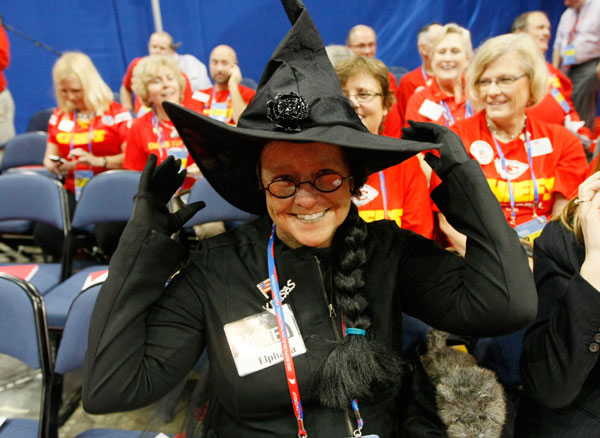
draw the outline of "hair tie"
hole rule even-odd
[[[359,335],[364,336],[366,335],[366,331],[364,329],[354,328],[346,328],[345,333],[346,331],[346,335]]]

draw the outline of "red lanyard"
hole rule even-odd
[[[298,425],[298,437],[308,437],[308,433],[304,427],[303,418],[303,411],[296,375],[294,364],[285,327],[285,322],[280,293],[277,273],[274,258],[274,247],[275,225],[273,225],[272,231],[267,252],[270,283],[273,299],[273,306],[275,313],[279,335],[282,347],[282,351],[289,390],[292,403]]]
[[[576,33],[577,32],[576,29],[578,23],[580,11],[580,9],[576,9],[578,10],[575,10],[575,21],[571,30],[569,34],[568,42],[567,43],[568,45],[572,44],[573,41]]]
[[[304,427],[302,406],[293,359],[291,353],[285,327],[285,322],[274,255],[275,224],[273,224],[272,230],[267,251],[267,258],[270,283],[273,299],[273,304],[282,350],[288,386],[293,407],[298,424],[298,437],[308,437],[307,431]],[[356,398],[351,400],[351,404],[357,420],[357,424],[358,428],[354,431],[354,436],[358,437],[362,436],[361,431],[364,426],[364,422],[359,411],[358,401]],[[344,335],[354,335],[365,336],[365,330],[357,328],[346,328],[342,318],[342,327]]]

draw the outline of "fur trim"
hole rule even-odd
[[[461,352],[446,345],[447,333],[432,328],[427,336],[427,343],[428,351],[421,359],[424,367],[436,389],[436,402],[439,416],[446,426],[449,438],[491,438],[500,437],[506,414],[506,409],[503,389],[496,379],[495,373],[478,365],[476,359],[468,353]]]

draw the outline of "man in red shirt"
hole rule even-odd
[[[209,117],[219,120],[231,125],[236,125],[241,114],[255,94],[254,90],[241,84],[242,75],[234,49],[226,45],[220,45],[215,47],[211,53],[209,63],[209,71],[215,86],[194,93],[193,98],[200,103],[202,112]]]
[[[571,100],[572,90],[571,80],[561,71],[550,63],[547,63],[550,87],[548,93],[539,103],[527,110],[527,114],[540,120],[563,125],[578,137],[587,150],[590,146],[592,133],[581,120]],[[516,18],[511,27],[512,33],[519,33],[523,32],[530,35],[543,54],[547,53],[549,41],[551,37],[551,25],[546,13],[539,11],[530,11],[522,14]]]
[[[15,136],[14,118],[15,110],[14,102],[11,94],[7,87],[7,82],[3,72],[9,65],[10,61],[10,47],[9,40],[0,22],[0,144],[3,144]]]
[[[370,58],[375,57],[377,47],[376,36],[374,29],[366,25],[360,24],[353,27],[349,32],[346,39],[346,44],[353,52],[357,56],[362,56]],[[390,110],[384,122],[384,128],[383,135],[399,138],[401,135],[402,122],[396,104]],[[389,78],[390,90],[395,96],[397,87],[397,80],[393,74],[389,71]]]
[[[417,38],[417,44],[419,53],[422,59],[422,65],[404,75],[400,80],[396,94],[397,104],[402,124],[405,124],[405,114],[409,98],[416,92],[430,84],[433,75],[431,67],[431,55],[430,57],[431,44],[437,34],[442,28],[441,24],[437,23],[432,23],[422,27],[419,32]]]

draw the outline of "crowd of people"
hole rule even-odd
[[[98,246],[114,260],[93,314],[85,372],[84,403],[92,413],[135,408],[160,398],[192,369],[205,347],[209,353],[211,380],[222,387],[211,402],[207,423],[217,436],[363,436],[403,436],[394,416],[402,346],[401,313],[406,313],[438,329],[473,337],[503,335],[532,325],[525,337],[522,362],[523,394],[515,430],[523,437],[600,436],[599,344],[600,286],[600,148],[593,132],[600,79],[600,0],[566,0],[553,50],[553,64],[545,60],[551,33],[550,22],[544,11],[528,11],[515,19],[510,33],[493,37],[473,49],[469,30],[455,23],[430,23],[419,31],[416,41],[423,65],[397,79],[376,56],[377,38],[374,29],[361,23],[348,31],[345,47],[328,47],[326,58],[319,36],[304,8],[284,0],[293,27],[284,47],[270,61],[258,91],[244,85],[234,48],[219,44],[211,52],[207,68],[192,55],[181,55],[168,32],[156,32],[148,39],[149,56],[133,59],[123,79],[119,103],[86,54],[70,51],[59,58],[52,71],[58,106],[50,118],[44,166],[63,180],[72,211],[87,181],[100,172],[120,168],[144,171],[130,225],[110,223],[95,229]],[[262,218],[199,246],[191,260],[171,236],[201,205],[192,204],[171,215],[162,207],[180,186],[187,188],[204,176],[227,201]],[[291,330],[262,354],[278,354],[286,365],[276,369],[259,354],[242,332],[262,323],[270,334],[284,318]],[[34,233],[45,252],[60,257],[62,236],[40,223]],[[278,302],[278,282],[294,291],[283,306]],[[277,324],[264,322],[263,310],[274,308]],[[522,249],[535,247],[529,261]],[[202,115],[191,117],[181,106]]]

